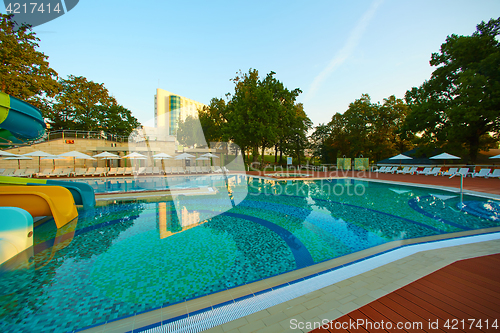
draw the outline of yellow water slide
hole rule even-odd
[[[53,216],[55,223],[59,229],[74,219],[78,217],[76,206],[71,192],[66,188],[58,186],[0,186],[0,206],[7,207],[16,207],[24,209],[34,217],[41,216]]]

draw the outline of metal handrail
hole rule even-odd
[[[43,138],[37,141],[37,143],[47,141],[58,139],[72,139],[76,138],[89,139],[95,139],[111,141],[118,142],[128,142],[129,137],[112,134],[102,131],[90,131],[68,130],[58,130],[56,131],[47,131]]]

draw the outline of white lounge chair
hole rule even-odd
[[[21,176],[24,177],[31,177],[29,178],[34,177],[32,176],[36,174],[36,169],[26,169],[24,173],[25,174]]]
[[[12,176],[17,177],[23,176],[26,170],[27,169],[17,169]]]
[[[442,173],[442,176],[450,176],[458,172],[458,168],[450,168],[450,169]]]
[[[69,177],[71,173],[74,170],[70,168],[61,168],[57,174],[57,177]]]
[[[458,176],[459,175],[463,175],[463,177],[468,177],[466,176],[470,174],[469,172],[469,168],[460,168],[460,170],[456,173],[454,174]]]
[[[95,172],[94,170],[93,176],[99,176],[99,177],[107,175],[106,174],[106,169],[103,167],[96,167]]]
[[[410,171],[410,167],[405,167],[401,170],[397,170],[397,174],[405,174],[409,172]]]
[[[132,167],[126,167],[123,174],[126,176],[127,175],[133,175],[133,171]]]
[[[96,170],[96,168],[94,167],[89,167],[86,172],[85,175],[86,176],[93,176]]]
[[[165,175],[166,174],[170,174],[172,173],[171,168],[172,167],[165,167],[163,171]]]
[[[116,176],[117,174],[118,169],[117,167],[114,167],[110,168],[107,174],[109,176]]]
[[[487,177],[490,173],[491,169],[482,168],[479,172],[472,173],[471,175],[473,178],[476,177]]]
[[[436,167],[434,168],[429,172],[424,175],[428,176],[426,175],[432,175],[437,176],[441,171],[441,167]]]
[[[125,171],[125,168],[123,167],[119,167],[118,169],[117,167],[116,176],[123,176]]]
[[[151,172],[155,175],[157,175],[161,174],[160,168],[158,167],[153,167],[153,172]]]
[[[87,169],[85,168],[77,168],[74,173],[74,176],[77,177],[85,176],[87,173]]]
[[[10,168],[9,169],[5,169],[2,175],[3,176],[11,176],[15,173],[16,169]]]
[[[429,168],[423,168],[425,169],[421,171],[417,171],[417,175],[424,174],[426,174],[432,171],[432,168],[428,167]]]
[[[38,175],[35,176],[40,177],[49,177],[52,172],[52,169],[44,169],[44,170],[36,174]]]
[[[487,178],[491,177],[495,178],[499,178],[500,180],[500,169],[494,169],[492,173],[491,173],[487,176],[485,177]]]
[[[373,171],[378,173],[382,172],[385,172],[386,169],[390,167],[386,167],[384,166],[376,170]]]
[[[396,171],[397,173],[397,171],[399,167],[397,166],[393,167],[392,168],[390,167],[386,169],[384,173],[389,173],[394,174]]]

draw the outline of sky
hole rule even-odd
[[[80,0],[75,8],[58,18],[32,29],[40,39],[38,50],[49,56],[49,64],[63,79],[70,75],[81,76],[104,85],[120,104],[129,109],[141,123],[150,122],[154,115],[154,97],[157,87],[208,105],[213,97],[224,98],[226,94],[234,92],[234,85],[231,81],[238,71],[248,72],[250,68],[258,70],[261,78],[271,71],[277,72],[275,77],[291,90],[299,88],[303,91],[297,99],[315,125],[329,122],[334,114],[345,112],[351,103],[366,93],[370,95],[372,102],[378,102],[392,95],[403,99],[406,91],[428,80],[434,68],[429,63],[432,52],[437,52],[450,34],[471,35],[479,22],[500,17],[500,0],[362,0],[350,1],[330,0],[204,1],[166,1]]]

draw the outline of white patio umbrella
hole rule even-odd
[[[23,154],[23,156],[36,157],[38,157],[39,163],[39,173],[40,171],[40,161],[41,157],[46,157],[55,156],[51,154],[43,151],[38,150],[38,151],[31,152],[29,153]]]
[[[95,158],[103,158],[101,159],[106,160],[114,158],[121,158],[118,155],[105,151],[103,152],[92,156]]]
[[[495,156],[489,157],[491,159],[500,159],[500,154]]]
[[[198,161],[201,160],[202,161],[211,160],[207,157],[202,156],[196,159]],[[203,164],[204,167],[204,162],[202,162]]]
[[[195,158],[195,156],[187,153],[183,153],[181,154],[176,156],[175,159],[178,160],[185,160],[193,158]],[[185,161],[185,165],[186,167],[186,163]]]
[[[55,168],[55,160],[65,160],[65,157],[62,157],[58,155],[50,155],[45,157],[44,157],[41,159],[48,160],[52,160],[53,162],[53,171]]]
[[[439,154],[429,158],[429,159],[444,160],[443,164],[445,165],[445,160],[450,159],[461,159],[460,157],[446,153],[443,153]]]
[[[200,156],[202,157],[206,157],[215,158],[219,158],[218,156],[211,153],[207,153]]]
[[[163,170],[165,169],[164,164],[164,160],[167,159],[171,158],[172,156],[168,154],[164,153],[159,153],[154,155],[153,156],[154,160],[161,160]]]
[[[66,153],[60,154],[57,156],[64,157],[73,157],[74,163],[74,170],[72,171],[75,171],[76,167],[76,159],[92,159],[92,160],[96,159],[91,156],[77,151],[71,151]]]
[[[115,156],[111,156],[103,157],[102,159],[106,161],[111,160],[116,160],[121,159],[121,157],[117,155]],[[110,164],[108,162],[108,173],[110,169]]]
[[[219,158],[218,156],[209,152],[210,153],[206,153],[202,155],[200,156],[202,157],[208,157],[213,159],[214,158]],[[211,160],[211,165],[213,165],[213,160]]]
[[[20,170],[20,160],[32,160],[32,158],[30,157],[24,156],[20,155],[22,156],[14,156],[6,157],[5,160],[18,160],[18,167]]]
[[[139,159],[147,159],[147,156],[136,152],[132,152],[122,157],[123,158],[134,160]]]
[[[400,167],[401,165],[401,161],[404,160],[413,159],[413,158],[403,154],[399,154],[395,156],[394,156],[388,159],[393,160],[399,160],[400,162]]]
[[[4,151],[0,150],[0,156],[5,156],[10,157],[19,156],[19,155]]]

